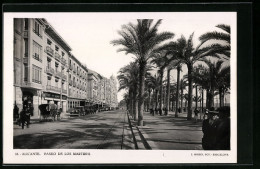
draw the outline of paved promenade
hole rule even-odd
[[[145,126],[139,128],[146,140],[153,150],[191,150],[202,150],[201,140],[203,135],[202,130],[202,123],[200,122],[195,123],[194,121],[186,121],[187,114],[183,113],[179,114],[179,117],[175,118],[174,116],[174,112],[170,112],[168,116],[161,116],[157,115],[153,116],[149,113],[145,111],[144,118]]]

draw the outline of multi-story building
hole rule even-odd
[[[15,102],[21,111],[23,102],[26,99],[32,102],[34,110],[33,113],[33,117],[39,115],[38,105],[41,104],[46,103],[50,100],[55,100],[53,101],[66,112],[67,87],[66,69],[68,54],[71,49],[69,46],[54,29],[45,19],[27,18],[18,18],[14,20],[14,92]]]
[[[87,67],[83,65],[71,54],[69,56],[69,61],[68,78],[69,84],[68,91],[69,89],[68,96],[68,109],[71,108],[72,108],[79,106],[84,106],[87,98],[88,90],[88,71]]]
[[[50,101],[53,101],[60,108],[62,108],[63,113],[74,107],[86,105],[85,104],[112,107],[116,107],[117,103],[117,99],[116,95],[117,91],[115,77],[108,79],[98,73],[89,69],[79,61],[76,57],[71,54],[71,47],[66,42],[48,22],[46,19],[40,18],[16,18],[14,21],[14,51],[13,55],[14,61],[14,102],[18,107],[21,112],[24,100],[29,100],[33,106],[33,117],[39,117],[40,113],[37,107],[41,104],[46,104]]]

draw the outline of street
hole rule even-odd
[[[128,128],[127,119],[126,113],[122,111],[107,111],[105,112],[100,112],[96,114],[92,114],[81,117],[78,117],[70,119],[62,119],[61,121],[49,122],[39,122],[31,124],[29,128],[21,129],[21,127],[17,125],[14,125],[14,148],[21,149],[133,149],[135,145],[133,145],[130,132]]]
[[[145,126],[136,127],[136,122],[132,120],[132,125],[134,137],[133,136],[129,126],[127,115],[123,110],[112,111],[100,112],[96,114],[90,114],[85,116],[66,119],[61,119],[60,121],[48,122],[35,122],[29,126],[30,128],[21,129],[19,125],[14,125],[14,148],[21,149],[136,149],[134,141],[135,139],[138,149],[169,150],[202,150],[201,141],[202,135],[201,126],[201,122],[195,123],[196,122],[186,120],[186,113],[179,114],[179,117],[175,118],[173,112],[169,112],[169,116],[161,116],[157,115],[153,116],[147,112],[144,113],[145,120]]]

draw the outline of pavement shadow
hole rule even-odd
[[[56,129],[49,132],[39,133],[35,134],[26,134],[14,136],[13,141],[13,145],[14,149],[57,149],[61,148],[72,149],[96,149],[96,145],[103,140],[105,135],[106,135],[110,129],[109,133],[110,137],[119,137],[116,133],[116,128],[111,129],[112,125],[103,124],[99,125],[93,125],[76,123],[72,125],[72,127],[68,129]],[[79,127],[82,130],[78,130]]]

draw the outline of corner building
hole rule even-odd
[[[32,118],[39,117],[40,113],[38,109],[38,105],[47,103],[52,99],[60,108],[61,106],[63,112],[66,112],[67,102],[67,67],[68,55],[71,49],[67,43],[62,38],[45,19],[33,18],[18,18],[14,20],[14,105],[16,102],[20,112],[22,109],[23,100],[27,99],[31,101],[33,105],[33,111]]]
[[[23,102],[25,99],[30,100],[33,106],[32,118],[40,118],[40,112],[37,107],[41,104],[46,104],[52,101],[60,108],[62,108],[62,115],[77,106],[92,105],[113,107],[117,101],[116,94],[117,93],[115,80],[106,78],[94,71],[87,69],[87,66],[81,63],[71,52],[71,48],[67,43],[47,21],[45,18],[15,18],[14,21],[13,71],[14,104],[18,106],[20,112],[23,107]]]

